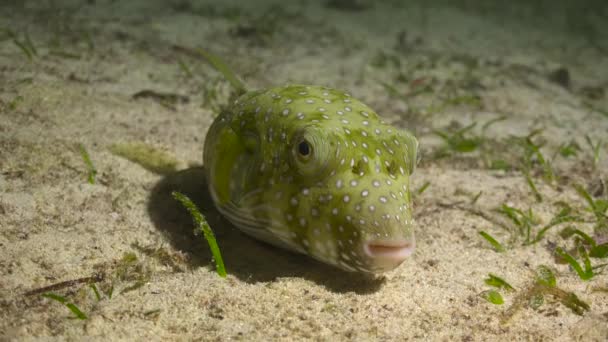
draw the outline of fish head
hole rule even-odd
[[[410,189],[410,177],[416,162],[417,140],[410,134],[377,121],[367,132],[365,126],[357,127],[355,119],[353,123],[348,125],[341,121],[339,127],[315,124],[302,124],[285,147],[289,152],[290,168],[294,176],[290,183],[291,205],[285,212],[299,227],[295,230],[301,232],[301,244],[306,247],[307,253],[320,260],[347,270],[374,273],[381,273],[393,269],[402,263],[415,250],[414,223],[412,217],[412,203]]]

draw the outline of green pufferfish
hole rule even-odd
[[[243,232],[271,244],[304,254],[347,271],[377,274],[394,269],[413,253],[415,245],[409,177],[415,169],[418,142],[412,134],[387,124],[370,108],[344,91],[318,86],[288,85],[282,87],[246,92],[216,118],[207,133],[204,149],[204,165],[211,195],[219,212]]]

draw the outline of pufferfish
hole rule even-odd
[[[410,187],[410,177],[416,165],[418,142],[412,134],[387,124],[370,108],[346,92],[325,87],[302,85],[289,85],[281,87],[247,92],[241,96],[215,119],[206,136],[204,150],[204,165],[211,195],[220,213],[238,228],[252,237],[286,249],[304,254],[347,271],[377,274],[394,269],[413,253],[415,244]]]

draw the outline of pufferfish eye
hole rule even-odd
[[[289,145],[290,155],[290,165],[297,173],[303,177],[302,181],[306,181],[310,182],[314,177],[318,177],[324,172],[328,170],[328,164],[330,161],[330,156],[333,156],[333,148],[331,143],[325,143],[329,140],[326,136],[326,132],[312,128],[308,128],[296,133],[293,142]]]
[[[298,156],[303,159],[305,160],[309,158],[312,153],[312,148],[309,142],[305,140],[302,140],[302,141],[298,143],[297,148]]]

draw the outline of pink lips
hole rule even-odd
[[[369,241],[364,244],[364,250],[369,257],[396,262],[401,262],[413,253],[415,248],[415,242],[411,239],[406,241]]]

